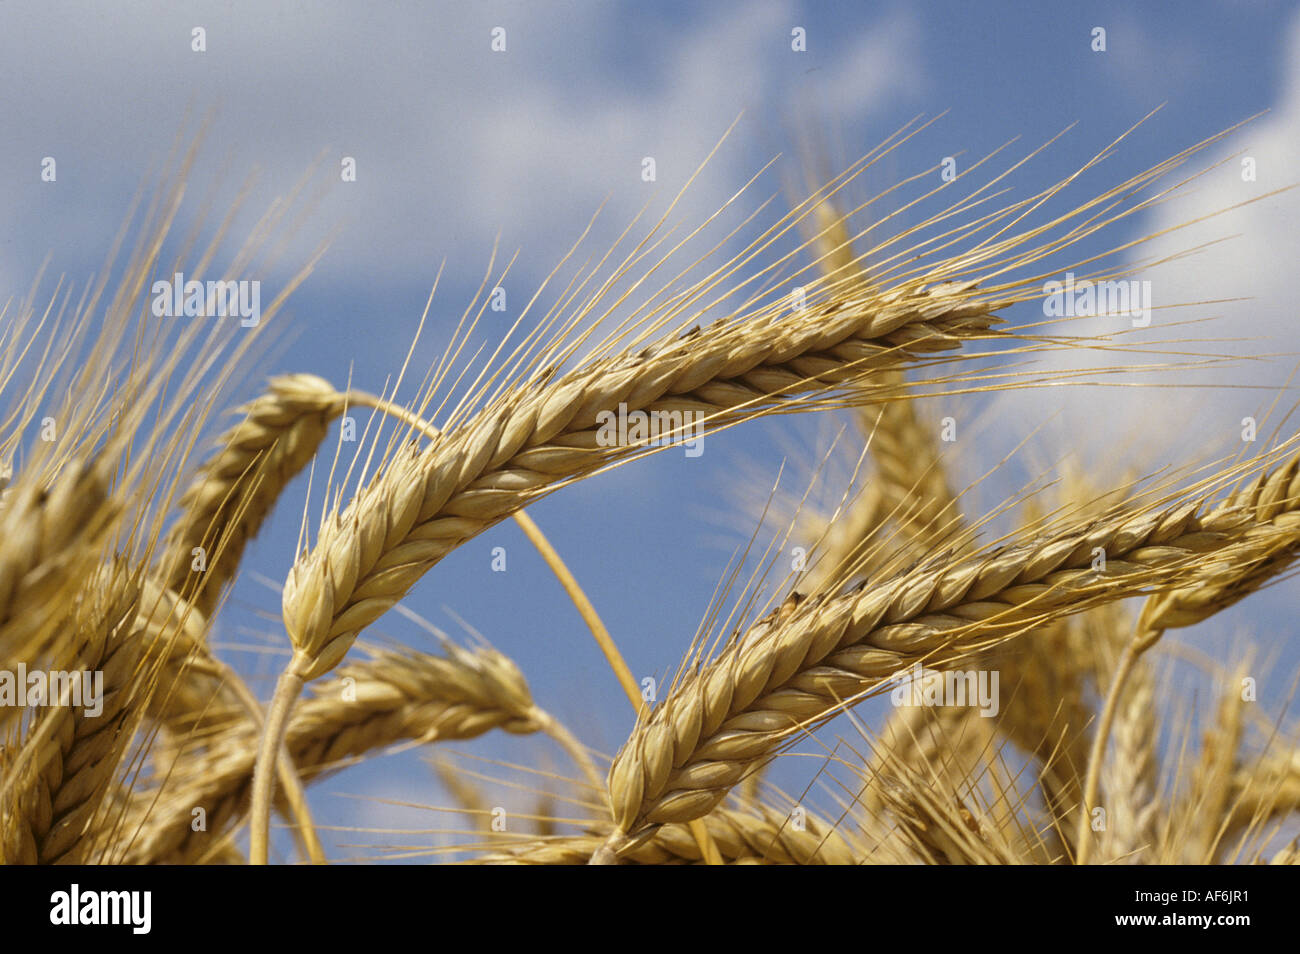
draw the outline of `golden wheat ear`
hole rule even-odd
[[[819,724],[915,663],[950,660],[1063,617],[1182,579],[1240,554],[1249,555],[1294,538],[1284,511],[1262,510],[1239,503],[1202,511],[1200,495],[1189,501],[1121,508],[1104,519],[1079,522],[1022,544],[976,554],[951,563],[935,559],[864,590],[806,601],[778,626],[764,620],[702,667],[688,672],[650,718],[641,721],[611,767],[609,783],[616,824],[625,837],[654,824],[695,819],[712,808],[751,767],[811,725]],[[1242,468],[1233,465],[1214,478],[1220,484],[1239,475]],[[1108,556],[1104,569],[1095,564],[1098,548]]]
[[[238,409],[243,419],[217,439],[217,449],[194,476],[177,504],[181,514],[168,535],[159,557],[160,580],[174,592],[187,598],[204,616],[211,616],[226,585],[233,579],[247,542],[256,535],[284,488],[313,459],[325,439],[329,422],[342,413],[346,401],[329,383],[313,375],[298,374],[273,378],[266,393]]]
[[[368,660],[350,663],[327,682],[319,683],[291,720],[285,739],[287,754],[305,782],[316,781],[371,754],[404,743],[472,739],[496,729],[517,734],[548,733],[568,747],[572,740],[553,717],[536,705],[524,677],[510,659],[491,649],[467,650],[448,644],[446,656],[408,651],[375,651]],[[131,812],[123,828],[127,840],[123,860],[128,863],[192,863],[206,856],[216,842],[249,810],[259,727],[238,720],[228,731],[214,736],[201,752],[180,757],[159,789],[142,789],[133,794]],[[196,805],[206,809],[207,828],[196,834],[186,821]],[[574,758],[586,759],[579,747]]]
[[[140,586],[122,565],[110,565],[86,592],[86,602],[65,619],[74,635],[75,650],[64,660],[69,669],[99,684],[83,686],[77,695],[91,694],[95,699],[61,699],[29,727],[19,757],[26,759],[23,768],[7,778],[3,820],[4,861],[13,864],[84,863],[95,832],[91,825],[113,780],[130,739],[143,687],[141,667],[144,635],[135,625]]]
[[[764,805],[750,810],[718,809],[702,818],[706,829],[724,864],[759,863],[763,864],[842,865],[855,864],[858,856],[851,844],[834,830],[834,826],[819,817],[803,812],[797,824],[792,824],[790,814]],[[607,833],[530,840],[478,856],[476,864],[538,865],[585,865],[607,840]],[[644,838],[620,848],[619,862],[634,864],[703,864],[704,857],[695,835],[686,824],[661,825]]]

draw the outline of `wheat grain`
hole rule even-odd
[[[1260,536],[1249,549],[1235,551],[1222,561],[1208,565],[1189,575],[1188,585],[1170,590],[1150,600],[1144,608],[1140,626],[1154,633],[1170,628],[1193,625],[1233,605],[1288,568],[1297,556],[1294,541],[1288,532],[1271,537]],[[1248,487],[1228,497],[1218,508],[1223,511],[1250,511],[1259,522],[1273,521],[1281,528],[1294,529],[1300,521],[1295,511],[1300,507],[1300,459],[1292,459],[1274,471],[1263,473]]]
[[[1238,766],[1233,776],[1228,797],[1228,817],[1222,828],[1220,856],[1227,854],[1226,849],[1243,837],[1258,832],[1269,820],[1282,819],[1300,810],[1300,751],[1293,747],[1271,749],[1258,759],[1238,758]]]
[[[1180,846],[1185,863],[1211,863],[1222,845],[1222,838],[1231,812],[1234,783],[1244,726],[1245,701],[1241,687],[1249,666],[1248,660],[1243,660],[1221,690],[1215,716],[1203,739],[1198,763],[1192,775],[1191,787],[1181,808],[1184,812],[1198,816],[1202,823],[1186,826],[1192,835]]]
[[[971,718],[964,708],[908,706],[899,709],[889,720],[881,733],[880,740],[872,746],[872,756],[865,768],[865,789],[857,797],[862,806],[864,815],[873,822],[873,828],[879,830],[890,805],[887,789],[901,778],[923,779],[923,784],[956,794],[964,782],[977,774],[981,763],[986,758],[991,742],[991,727],[987,719]]]
[[[1017,859],[1016,852],[998,840],[996,826],[983,824],[956,794],[947,795],[951,803],[922,780],[914,778],[904,782],[887,777],[881,787],[885,803],[900,825],[906,838],[925,863],[939,865],[963,865],[1014,864]]]

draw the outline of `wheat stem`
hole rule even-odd
[[[276,772],[305,851],[311,864],[322,865],[327,863],[326,855],[313,821],[303,783],[286,744],[282,742],[276,764]],[[264,724],[260,703],[240,677],[225,663],[210,657],[212,663],[217,665],[219,674],[225,684],[229,685],[243,704],[255,727],[260,730]]]
[[[517,511],[513,516],[560,581],[579,611],[635,710],[641,713],[645,704],[635,679],[611,636],[578,583],[542,531],[524,511]],[[692,820],[690,828],[708,865],[722,865],[722,859],[705,826],[697,820]],[[609,856],[602,854],[599,863],[609,863]]]
[[[569,596],[598,645],[628,698],[639,711],[642,704],[642,698],[636,681],[603,622],[578,582],[540,528],[525,511],[518,511],[512,516],[541,555]]]
[[[291,663],[278,680],[267,717],[262,730],[261,741],[254,770],[250,831],[250,865],[264,865],[268,863],[269,822],[274,770],[278,754],[282,749],[284,736],[294,704],[305,682]]]

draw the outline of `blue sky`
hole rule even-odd
[[[288,341],[265,372],[309,371],[378,392],[401,364],[438,267],[446,267],[417,361],[434,361],[479,282],[493,246],[519,257],[506,286],[513,306],[523,303],[604,202],[586,249],[602,251],[646,202],[660,209],[737,117],[738,126],[677,211],[681,223],[699,223],[777,152],[784,157],[753,193],[752,205],[800,180],[799,138],[823,142],[830,172],[857,158],[915,115],[947,115],[880,167],[876,188],[951,156],[979,157],[1015,137],[1021,155],[1076,121],[1078,126],[1012,182],[1015,196],[1063,175],[1154,107],[1165,104],[1092,183],[1108,185],[1261,110],[1270,110],[1196,167],[1238,151],[1258,158],[1258,180],[1245,187],[1233,166],[1112,235],[1114,244],[1300,181],[1300,7],[1293,3],[690,3],[134,4],[119,10],[83,4],[9,2],[0,7],[0,296],[22,296],[47,254],[54,272],[79,281],[98,267],[142,177],[183,129],[212,114],[182,232],[211,186],[225,203],[253,170],[259,174],[235,235],[319,159],[319,202],[263,284],[282,282],[328,233],[331,248],[282,316]],[[699,461],[672,451],[571,487],[530,510],[587,588],[637,675],[663,675],[681,659],[734,548],[748,537],[757,515],[735,503],[741,479],[766,492],[791,441],[815,445],[826,423],[789,418],[711,436]],[[1084,389],[1014,395],[964,406],[988,443],[957,449],[958,475],[970,481],[1037,428],[1033,449],[973,494],[973,503],[996,505],[1041,462],[1074,450],[1101,482],[1131,466],[1143,470],[1230,442],[1242,415],[1271,401],[1274,392],[1225,390],[1224,384],[1282,385],[1295,359],[1282,357],[1246,372],[1240,366],[1182,379],[1216,386],[1154,392]],[[507,523],[463,547],[424,579],[409,606],[456,634],[455,611],[523,667],[539,700],[592,745],[612,753],[631,725],[631,712],[571,606],[521,535]],[[1151,279],[1164,303],[1254,296],[1252,301],[1202,306],[1186,315],[1214,319],[1205,335],[1249,339],[1216,347],[1241,354],[1288,351],[1295,314],[1291,288],[1300,195],[1291,191],[1161,241],[1169,252],[1223,235],[1233,240]],[[344,794],[446,803],[418,753],[404,753],[340,775],[314,789],[321,822],[436,827],[428,813],[401,812]],[[236,588],[215,639],[266,694],[275,654],[237,651],[240,644],[284,650],[276,594],[249,577]],[[1289,582],[1180,637],[1215,651],[1240,632],[1276,649],[1293,640]],[[248,569],[281,581],[290,562],[306,487],[299,481],[248,556]],[[454,749],[536,765],[534,746],[493,735]],[[415,627],[391,617],[373,633],[429,647]],[[332,854],[354,855],[380,835],[336,834]],[[780,781],[796,791],[811,775],[806,762],[780,767]],[[357,158],[358,181],[343,184],[334,173],[343,155]],[[491,547],[507,547],[508,572],[489,572]],[[40,182],[39,161],[57,157],[58,183]],[[1130,460],[1100,455],[1116,438],[1135,450]],[[658,182],[641,181],[642,157],[656,157]],[[506,53],[490,51],[490,29],[506,28]],[[191,51],[192,27],[206,29],[207,52]],[[807,52],[791,51],[792,28],[807,30]],[[1106,28],[1106,52],[1089,48],[1095,26]]]

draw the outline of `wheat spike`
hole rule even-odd
[[[53,705],[30,729],[26,744],[39,749],[14,786],[5,814],[3,849],[8,864],[85,863],[92,821],[112,781],[133,729],[133,705],[139,693],[142,635],[135,623],[140,590],[119,565],[109,564],[109,570],[94,577],[85,594],[86,603],[73,615],[79,647],[72,657],[78,670],[102,673],[102,694],[95,705],[75,707],[67,702]]]
[[[997,826],[981,822],[959,795],[942,789],[936,791],[922,779],[912,776],[903,781],[886,777],[881,787],[885,804],[901,826],[903,836],[925,863],[936,865],[1001,865],[1018,863],[1019,857],[1011,847],[1000,841]]]
[[[953,348],[964,338],[985,333],[992,323],[989,305],[972,301],[970,285],[884,293],[866,301],[836,301],[794,321],[726,323],[679,342],[670,338],[640,354],[601,360],[550,383],[510,392],[423,452],[408,450],[396,455],[379,477],[323,526],[315,548],[299,557],[286,580],[283,598],[284,622],[295,649],[294,672],[304,680],[312,680],[337,665],[359,632],[402,598],[414,583],[452,549],[530,503],[547,490],[631,454],[636,448],[600,445],[598,413],[614,408],[706,411],[714,427],[750,416],[795,395],[871,377],[869,372],[907,360],[905,355]]]
[[[1112,863],[1141,864],[1150,856],[1158,840],[1159,806],[1156,789],[1158,770],[1157,752],[1156,687],[1151,667],[1141,660],[1133,668],[1113,726],[1114,741],[1103,767],[1102,781],[1105,794],[1106,826],[1103,842],[1103,857]]]
[[[329,423],[343,410],[344,399],[327,381],[307,373],[272,378],[266,392],[238,409],[244,417],[216,440],[218,449],[200,468],[179,501],[180,517],[167,535],[160,560],[160,581],[173,592],[186,598],[204,617],[211,616],[225,586],[234,576],[246,545],[256,535],[285,486],[312,460],[325,438]],[[205,568],[198,572],[192,568],[198,551],[202,551]]]
[[[1294,513],[1221,506],[1198,519],[1194,502],[1155,512],[1127,512],[1013,548],[944,565],[924,565],[871,588],[833,598],[808,600],[778,627],[763,626],[731,644],[704,669],[687,675],[649,719],[640,723],[610,769],[609,789],[616,822],[622,833],[635,833],[648,824],[690,820],[710,810],[751,766],[804,726],[837,712],[841,704],[927,656],[1009,636],[1054,618],[1125,597],[1204,565],[1278,548],[1283,540],[1296,541]],[[1092,569],[1095,548],[1108,554],[1104,570]]]
[[[1244,659],[1222,686],[1214,719],[1204,734],[1199,758],[1192,775],[1190,788],[1178,810],[1182,816],[1182,827],[1189,834],[1176,849],[1180,852],[1182,864],[1211,864],[1223,846],[1223,835],[1230,822],[1233,805],[1234,786],[1244,729],[1245,703],[1241,686],[1250,664]]]
[[[754,861],[776,864],[855,864],[855,853],[850,844],[825,821],[805,812],[803,828],[796,828],[788,815],[760,805],[754,812],[720,808],[703,818],[708,832],[727,863]],[[598,834],[539,839],[492,852],[475,860],[484,864],[585,865],[606,838]],[[665,825],[659,827],[647,838],[624,847],[619,860],[635,864],[701,863],[702,853],[687,825]]]
[[[446,657],[414,652],[377,652],[368,660],[349,664],[316,690],[297,711],[286,738],[287,750],[304,781],[316,779],[354,758],[402,741],[426,742],[473,738],[497,728],[511,733],[531,733],[549,729],[550,717],[534,704],[527,683],[511,661],[493,650],[468,651],[448,644]],[[198,758],[181,757],[161,793],[146,790],[136,794],[134,816],[123,828],[130,841],[125,858],[128,863],[192,863],[210,850],[212,839],[248,810],[258,735],[251,727],[237,722],[228,739],[216,738]],[[207,831],[191,832],[192,810],[198,806],[206,810]]]
[[[1220,857],[1231,854],[1242,836],[1259,833],[1268,821],[1284,818],[1300,810],[1300,750],[1293,747],[1275,748],[1265,752],[1259,759],[1239,758],[1228,799],[1229,813],[1220,842]]]
[[[48,488],[24,481],[11,488],[12,497],[0,517],[0,661],[37,658],[55,622],[62,616],[54,611],[57,603],[80,584],[89,566],[98,558],[97,547],[117,507],[109,495],[108,457],[69,463]]]

